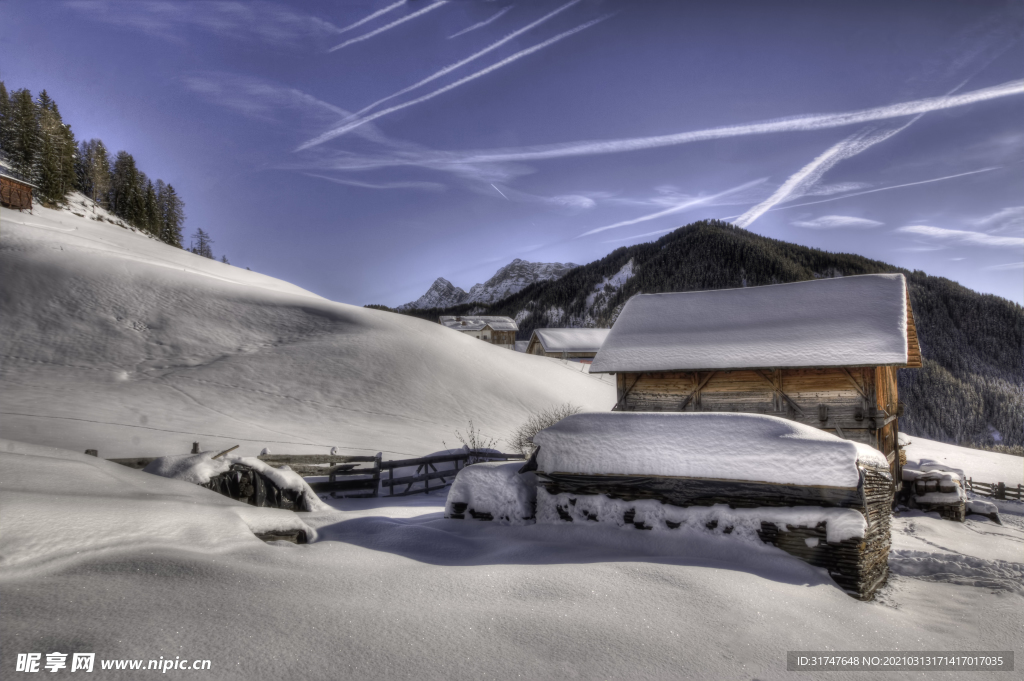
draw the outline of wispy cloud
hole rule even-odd
[[[495,21],[512,9],[513,5],[508,6],[503,8],[486,20],[479,22],[449,36],[448,35],[448,40],[457,37],[486,26]]]
[[[1006,207],[990,215],[975,219],[970,221],[971,224],[983,228],[990,232],[997,233],[1011,231],[1015,232],[1024,231],[1024,206]]]
[[[613,15],[609,14],[585,23],[570,30],[562,33],[539,44],[516,53],[488,67],[420,97],[358,119],[329,131],[299,146],[297,152],[316,146],[350,131],[376,119],[429,100],[479,78],[588,28],[606,19]]]
[[[664,234],[673,231],[677,227],[672,227],[636,235],[603,241],[600,243],[615,243]]]
[[[961,230],[956,230],[924,225],[912,225],[899,228],[897,232],[919,236],[940,241],[948,241],[990,247],[1024,247],[1024,238],[1016,237],[997,236],[985,233]]]
[[[1024,262],[1012,262],[1008,263],[988,266],[983,269],[993,271],[1016,270],[1020,270],[1024,269]]]
[[[579,235],[581,237],[592,235],[609,230],[637,224],[681,212],[693,207],[711,202],[734,193],[742,191],[765,181],[763,178],[745,183],[716,194],[700,197],[694,197],[674,205],[664,210],[605,226],[593,229]]]
[[[812,220],[802,221],[795,221],[791,223],[795,226],[811,229],[836,229],[847,228],[868,229],[881,227],[884,223],[874,220],[850,216],[832,215],[825,215]]]
[[[364,41],[376,36],[444,5],[448,4],[448,0],[438,0],[438,1],[426,7],[374,30],[343,42],[329,49],[328,52],[334,52],[350,45]]]
[[[197,29],[222,37],[241,40],[254,40],[278,46],[304,47],[312,40],[318,41],[337,34],[340,30],[328,21],[271,2],[174,2],[170,1],[132,2],[112,2],[108,0],[74,0],[64,5],[79,12],[86,18],[124,27],[175,42],[182,42],[182,30]]]
[[[445,185],[439,183],[422,181],[406,181],[382,183],[377,184],[371,183],[354,181],[317,174],[311,173],[305,173],[306,176],[326,180],[337,184],[361,188],[380,190],[395,189],[417,189],[433,191],[443,191],[446,189]]]
[[[540,25],[581,1],[582,0],[572,0],[535,21],[515,31],[471,55],[455,63],[445,67],[425,78],[405,88],[365,106],[353,115],[356,117],[360,116],[373,109],[385,102],[414,90],[442,77],[463,66],[499,48],[514,39]]]
[[[383,15],[408,3],[407,0],[399,0],[399,1],[385,7],[349,25],[339,29],[337,32],[340,34],[351,30],[363,25]]]

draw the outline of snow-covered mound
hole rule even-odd
[[[189,551],[216,555],[263,543],[253,534],[303,529],[311,540],[317,535],[295,512],[248,506],[187,482],[151,475],[80,453],[0,439],[0,515],[3,519],[3,531],[0,535],[0,571],[11,577],[24,573],[39,575],[39,571],[87,560],[115,557],[121,553],[145,551]]]
[[[524,466],[522,461],[488,462],[471,465],[460,471],[448,494],[445,509],[445,517],[477,517],[483,514],[489,514],[492,520],[502,524],[523,524],[532,522],[537,492],[535,474],[531,472],[520,474],[519,470]]]
[[[535,435],[532,441],[540,447],[537,460],[540,471],[552,473],[560,472],[584,475],[651,475],[767,482],[784,484],[856,487],[859,481],[858,464],[887,468],[887,461],[878,451],[864,444],[841,439],[822,430],[773,416],[735,413],[674,413],[607,412],[574,414]]]
[[[349,454],[385,453],[385,458],[428,454],[455,440],[455,430],[466,431],[469,418],[488,437],[502,438],[536,411],[569,402],[591,409],[609,409],[615,401],[614,387],[541,358],[505,350],[419,319],[333,302],[283,281],[188,253],[107,221],[81,195],[74,195],[69,210],[0,211],[0,310],[5,330],[0,336],[0,409],[5,437],[78,451],[98,448],[101,457],[163,456],[188,452],[194,439],[205,449],[223,449],[239,443],[241,454],[253,455],[267,444],[282,453],[325,453],[332,445]]]
[[[297,498],[302,500],[305,511],[323,511],[330,508],[322,502],[303,477],[286,467],[277,469],[254,457],[234,456],[227,455],[216,458],[217,452],[212,450],[196,454],[160,457],[154,459],[144,468],[144,472],[204,486],[215,476],[230,470],[232,464],[242,464],[257,471],[270,480],[280,489],[294,492]]]

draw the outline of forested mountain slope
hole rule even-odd
[[[906,274],[924,359],[923,369],[899,371],[900,396],[909,405],[908,415],[901,420],[902,432],[955,443],[1024,445],[1024,307],[994,295],[976,293],[952,281],[854,255],[831,253],[760,236],[720,221],[701,221],[681,228],[656,241],[618,249],[602,259],[573,269],[558,280],[536,283],[492,305],[463,305],[441,310],[415,310],[407,313],[436,321],[438,314],[463,314],[483,311],[515,317],[520,325],[519,339],[528,339],[534,328],[580,326],[610,327],[625,301],[637,293],[675,292],[763,285],[828,277],[899,271]]]

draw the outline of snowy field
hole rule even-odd
[[[969,651],[1019,650],[1024,636],[1024,503],[998,501],[1003,525],[973,515],[963,525],[914,511],[895,518],[891,578],[872,603],[845,595],[825,573],[761,542],[695,529],[657,532],[574,525],[515,525],[443,519],[445,492],[397,499],[333,500],[329,510],[307,513],[252,508],[187,483],[132,470],[80,453],[89,446],[109,457],[184,453],[197,433],[205,449],[238,444],[250,456],[266,445],[279,452],[323,452],[331,444],[359,453],[384,450],[386,458],[433,452],[470,418],[486,433],[499,438],[533,411],[570,400],[586,409],[607,410],[614,401],[614,386],[545,358],[498,349],[425,322],[331,302],[280,281],[170,249],[136,233],[64,212],[37,209],[34,215],[3,212],[0,239],[3,388],[0,407],[0,677],[9,677],[19,652],[95,652],[98,678],[135,678],[128,672],[100,671],[99,660],[178,658],[211,660],[210,671],[170,671],[169,676],[226,679],[786,679],[786,650]],[[1024,460],[910,438],[909,458],[938,458],[980,481],[1017,484]],[[316,533],[312,544],[263,543],[252,533],[306,526]],[[828,678],[923,678],[920,672],[868,674],[830,673]],[[1011,678],[1003,673],[971,673],[970,679]],[[963,678],[963,673],[932,673],[927,678]]]

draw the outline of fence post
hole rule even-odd
[[[994,492],[994,498],[1001,500],[1006,500],[1006,486],[1004,482],[997,482]]]
[[[374,470],[373,497],[377,499],[380,485],[380,477],[382,458],[382,452],[378,452],[375,456]]]
[[[394,467],[388,468],[389,476],[389,486],[390,490],[389,495],[394,497],[394,484],[393,480],[394,476]]]

